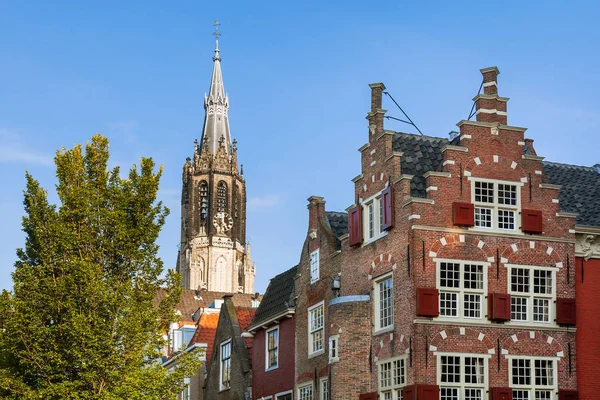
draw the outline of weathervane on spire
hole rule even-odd
[[[219,54],[218,41],[221,34],[219,31],[219,27],[220,25],[219,20],[215,20],[213,25],[215,26],[215,30],[213,33],[216,39],[215,55],[214,60],[218,59],[220,60]]]

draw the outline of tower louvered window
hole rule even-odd
[[[209,196],[208,185],[206,181],[202,181],[200,185],[200,211],[201,219],[204,220],[208,217],[209,207]]]
[[[225,182],[221,181],[218,185],[217,190],[217,200],[216,198],[217,206],[217,212],[226,212],[227,210],[227,185]]]

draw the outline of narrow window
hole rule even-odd
[[[221,378],[221,390],[228,389],[230,386],[231,351],[231,340],[221,344],[220,358],[220,362],[221,366],[220,370]]]
[[[309,355],[316,353],[323,350],[324,332],[324,307],[322,302],[320,304],[309,309]]]
[[[375,320],[376,329],[384,329],[393,326],[394,309],[393,304],[393,280],[391,274],[375,282],[376,310],[376,322]]]
[[[278,328],[275,328],[267,331],[267,369],[277,368],[278,364]]]
[[[310,282],[313,283],[319,280],[319,249],[316,250],[310,253]]]

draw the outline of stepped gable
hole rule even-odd
[[[257,326],[266,321],[284,312],[294,305],[295,289],[295,285],[294,281],[297,274],[297,265],[288,270],[272,278],[261,302],[254,316],[251,326]]]
[[[559,200],[562,211],[573,213],[577,213],[576,222],[577,225],[591,226],[600,226],[600,176],[598,163],[595,167],[590,167],[580,166],[550,162],[543,162],[544,171],[547,178],[547,183],[553,184],[561,186],[559,196]]]

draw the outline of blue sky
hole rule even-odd
[[[165,166],[160,197],[172,211],[160,237],[161,254],[167,268],[174,266],[179,238],[181,170],[185,158],[192,155],[193,141],[201,136],[204,94],[208,89],[212,69],[213,19],[220,19],[222,36],[220,43],[225,88],[230,98],[231,132],[237,143],[248,186],[248,234],[257,266],[256,289],[263,292],[272,276],[297,264],[307,227],[306,199],[311,195],[325,196],[328,210],[343,210],[353,202],[352,178],[360,172],[358,148],[368,139],[366,115],[370,105],[368,83],[381,81],[426,135],[444,136],[467,116],[481,81],[480,68],[497,65],[500,70],[499,92],[509,100],[509,124],[530,128],[525,135],[534,139],[536,151],[548,160],[590,166],[600,161],[600,111],[597,100],[600,30],[596,27],[600,11],[599,2],[501,2],[421,2],[379,1],[375,3],[348,0],[336,2],[311,1],[293,2],[106,1],[102,2],[0,2],[0,166],[3,180],[0,200],[0,288],[10,288],[16,248],[25,242],[20,228],[25,169],[31,172],[55,198],[53,156],[56,149],[84,142],[98,131],[111,139],[112,164],[128,168],[144,155]],[[415,132],[410,126],[386,120],[386,129]],[[390,116],[401,116],[389,100],[383,100]]]

